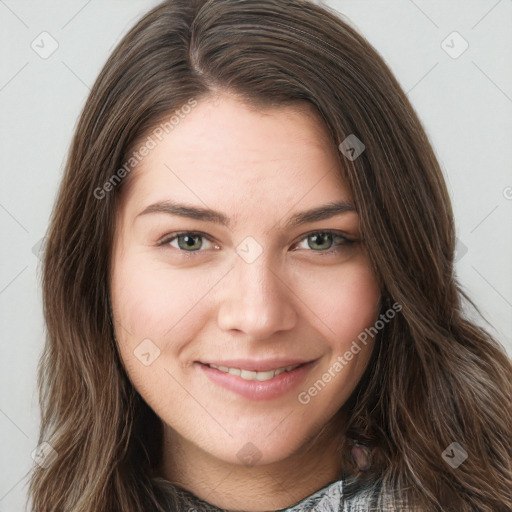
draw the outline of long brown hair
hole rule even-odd
[[[410,502],[408,510],[512,511],[512,365],[504,349],[488,332],[466,319],[463,313],[464,300],[475,306],[460,287],[454,269],[454,219],[442,172],[417,115],[390,70],[369,43],[335,12],[305,0],[170,0],[161,4],[144,16],[113,51],[92,89],[77,126],[46,239],[42,284],[47,337],[38,372],[41,413],[40,443],[48,442],[56,453],[55,462],[33,468],[29,491],[34,512],[137,512],[161,509],[162,498],[152,479],[161,461],[162,424],[129,382],[117,351],[109,303],[110,263],[118,196],[128,180],[129,167],[120,172],[137,143],[191,100],[199,101],[216,90],[230,91],[257,108],[289,106],[305,102],[316,107],[336,146],[354,134],[367,148],[353,161],[340,154],[341,168],[352,190],[369,259],[382,288],[383,311],[396,302],[403,308],[381,331],[365,375],[344,408],[339,430],[347,461],[351,438],[376,448],[375,464],[362,475],[353,476],[347,489],[379,484],[384,492],[395,493]],[[456,469],[442,455],[455,441],[469,454]]]

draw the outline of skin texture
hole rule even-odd
[[[285,222],[295,213],[340,200],[352,202],[351,192],[341,178],[337,150],[316,114],[308,106],[261,110],[251,109],[234,96],[224,93],[204,99],[137,165],[123,193],[117,215],[111,279],[111,297],[119,352],[132,384],[165,424],[163,476],[218,507],[251,511],[276,509],[290,506],[338,477],[340,465],[335,449],[340,426],[330,421],[360,380],[374,347],[371,341],[307,404],[300,403],[297,396],[326,373],[363,330],[377,321],[381,294],[360,242],[358,214],[351,212],[285,229]],[[265,359],[282,356],[316,360],[303,383],[286,394],[270,400],[256,401],[244,398],[211,382],[197,362],[230,358]],[[166,200],[219,210],[231,220],[230,228],[215,223],[159,213],[136,216],[151,204]],[[198,250],[186,252],[176,238],[165,245],[157,246],[167,235],[181,231],[199,231],[208,235],[192,243]],[[251,264],[238,255],[237,247],[250,235],[264,251]],[[147,367],[136,356],[139,344],[146,339],[161,352]],[[254,465],[246,465],[237,454],[251,442],[260,457]],[[357,242],[347,245],[337,237],[316,241],[315,233],[331,229]]]

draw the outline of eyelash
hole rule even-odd
[[[328,234],[333,235],[333,246],[332,248],[325,250],[320,250],[308,249],[309,251],[318,253],[323,256],[326,255],[333,255],[339,252],[341,246],[350,246],[356,243],[357,240],[350,239],[343,235],[340,231],[332,230],[319,230],[310,232],[305,235],[297,242],[294,245],[298,244],[313,235],[323,235]],[[171,242],[175,240],[180,236],[185,235],[189,235],[194,238],[198,236],[206,239],[212,243],[214,243],[209,236],[204,233],[196,231],[182,231],[180,232],[174,232],[167,235],[158,243],[158,247],[163,247],[168,246]],[[187,256],[195,256],[195,253],[206,252],[203,250],[187,251],[173,247],[173,249],[177,250]],[[342,239],[341,243],[336,244],[334,241],[337,238]]]

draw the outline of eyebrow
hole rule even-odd
[[[230,219],[223,213],[212,209],[177,203],[172,201],[164,201],[156,203],[150,205],[137,215],[137,218],[144,215],[155,213],[163,213],[218,224],[229,227],[231,227]],[[354,205],[346,201],[339,201],[330,203],[294,214],[285,224],[285,228],[292,228],[304,224],[328,219],[347,212],[356,212]]]

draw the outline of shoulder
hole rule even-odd
[[[396,495],[386,490],[381,482],[368,483],[359,487],[352,481],[349,483],[344,481],[343,504],[339,512],[410,512],[412,509],[400,498]]]
[[[346,482],[343,480],[338,480],[327,485],[295,505],[275,512],[378,512],[396,512],[399,510],[408,510],[396,508],[397,504],[390,495],[384,493],[379,485],[368,486],[349,493],[346,492]]]

